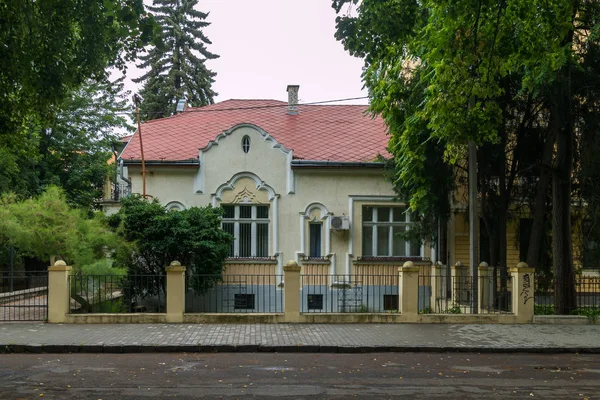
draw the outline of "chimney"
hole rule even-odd
[[[187,100],[188,99],[184,98],[179,100],[178,101],[176,108],[176,112],[177,114],[182,113],[186,109],[188,105]]]
[[[288,99],[288,104],[287,113],[291,115],[297,115],[298,113],[298,99],[299,85],[288,85],[287,87]]]

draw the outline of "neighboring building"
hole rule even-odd
[[[272,100],[230,100],[200,108],[189,108],[172,117],[150,121],[142,125],[142,140],[147,173],[146,181],[147,193],[169,208],[178,209],[209,205],[224,208],[223,228],[236,237],[231,249],[231,258],[226,262],[228,271],[243,273],[281,273],[284,263],[293,258],[311,274],[397,274],[397,266],[409,259],[428,265],[435,260],[435,252],[419,243],[409,243],[396,233],[407,229],[410,223],[405,204],[396,201],[391,184],[384,179],[382,158],[389,158],[387,130],[381,118],[368,115],[366,105],[298,105],[298,86],[288,86],[288,103]],[[128,141],[118,158],[121,172],[119,189],[136,193],[142,192],[140,139],[137,132]],[[103,202],[107,213],[117,210],[118,202]]]

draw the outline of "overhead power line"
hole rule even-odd
[[[289,103],[283,102],[282,104],[272,105],[256,106],[240,107],[236,107],[217,109],[207,109],[203,107],[194,108],[185,112],[185,113],[208,112],[222,112],[226,111],[249,110],[261,109],[278,108],[287,107]],[[314,102],[302,103],[298,103],[297,106],[305,106],[341,102],[355,100],[369,99],[367,95],[362,97],[358,97],[339,99],[319,101]],[[117,112],[114,114],[118,114],[129,115],[133,113],[128,112]],[[143,113],[147,115],[154,114],[161,114],[161,112],[156,112],[152,113]]]

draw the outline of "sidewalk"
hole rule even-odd
[[[129,324],[107,325],[71,325],[35,323],[0,323],[0,352],[44,352],[48,353],[83,352],[91,353],[186,352],[324,352],[330,353],[403,351],[414,352],[439,352],[448,351],[471,352],[491,352],[600,353],[600,325],[460,325],[438,324],[321,324]]]

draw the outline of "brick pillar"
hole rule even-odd
[[[534,311],[534,268],[529,268],[526,262],[519,262],[517,266],[510,269],[512,280],[512,309],[517,318],[517,321],[523,323],[529,323],[533,321]]]
[[[399,302],[399,310],[402,315],[414,315],[418,314],[418,277],[419,267],[415,266],[412,261],[406,261],[403,266],[399,268],[400,295]]]
[[[47,299],[48,313],[48,322],[53,323],[62,323],[66,322],[66,317],[69,312],[70,295],[69,288],[69,277],[72,267],[66,265],[65,261],[59,260],[54,263],[54,265],[48,268],[48,295]]]
[[[300,322],[300,275],[301,268],[295,261],[291,260],[283,267],[284,275],[284,322]]]
[[[170,323],[179,323],[183,322],[183,316],[185,309],[185,296],[186,292],[185,281],[185,275],[186,267],[181,265],[178,261],[173,261],[166,269],[166,321]]]

